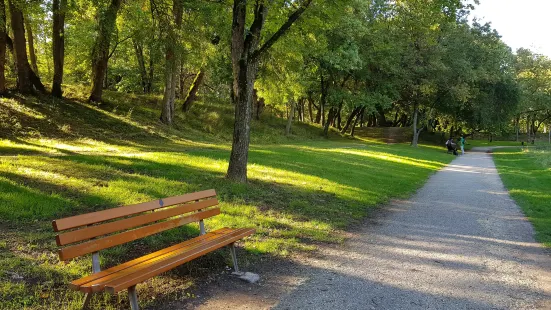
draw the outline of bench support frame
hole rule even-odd
[[[234,270],[237,273],[239,273],[239,269],[237,259],[235,243],[232,243],[229,247],[232,258]]]
[[[136,290],[136,285],[135,285],[128,288],[128,294],[130,305],[132,310],[139,310],[139,306],[138,301]]]
[[[92,255],[92,271],[93,273],[97,273],[101,271],[100,261],[99,252],[93,252]],[[83,303],[82,309],[84,310],[89,308],[89,304],[91,300],[93,293],[86,293],[85,295],[85,299]]]

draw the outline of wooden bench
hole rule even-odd
[[[127,288],[131,309],[138,310],[136,285],[164,272],[225,246],[229,246],[235,270],[239,273],[234,243],[239,240],[254,233],[254,229],[245,228],[237,229],[224,228],[206,233],[203,219],[220,214],[214,189],[168,198],[65,218],[52,221],[54,231],[60,232],[56,237],[57,245],[63,248],[58,249],[60,260],[65,261],[81,256],[92,253],[92,274],[69,283],[72,289],[86,293],[83,308],[87,308],[93,293],[105,291],[114,294]],[[100,269],[99,251],[178,227],[193,222],[199,222],[200,236],[104,270]]]

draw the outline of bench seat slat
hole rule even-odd
[[[195,249],[191,251],[182,253],[179,255],[150,266],[150,268],[143,269],[138,272],[122,277],[110,282],[105,285],[105,290],[110,293],[113,294],[132,286],[147,280],[155,276],[172,269],[185,263],[237,241],[254,233],[255,229],[249,229],[245,228],[236,230],[220,239],[219,242],[203,247]]]
[[[160,256],[183,247],[192,245],[196,243],[210,238],[214,235],[219,235],[224,233],[230,230],[229,228],[223,228],[218,230],[208,233],[172,246],[149,254],[124,263],[101,271],[79,279],[71,282],[70,287],[74,290],[79,290],[81,286],[85,284],[93,281],[98,279],[131,267],[135,265],[146,261],[153,258]]]
[[[146,280],[154,276],[176,267],[184,263],[241,239],[253,233],[254,229],[243,228],[241,229],[226,229],[217,231],[210,236],[192,244],[187,245],[154,257],[149,258],[123,269],[121,269],[80,285],[79,289],[84,292],[98,292],[107,289],[110,293],[114,293]],[[110,272],[107,269],[105,273]]]
[[[142,227],[117,234],[70,246],[64,248],[59,250],[59,256],[62,261],[64,261],[83,255],[126,243],[155,234],[193,222],[220,214],[220,208],[215,208],[209,210],[195,213],[189,216],[182,217]]]
[[[103,291],[106,283],[113,281],[124,276],[130,275],[140,271],[149,266],[151,266],[172,258],[182,253],[184,253],[213,244],[218,243],[229,235],[234,234],[235,230],[229,230],[224,233],[219,234],[207,239],[203,239],[202,241],[164,254],[150,259],[126,269],[115,273],[110,274],[94,281],[89,282],[82,285],[81,286],[80,290],[84,292],[96,292]]]
[[[79,215],[52,221],[52,224],[55,232],[83,226],[97,223],[117,218],[123,217],[156,209],[197,200],[216,196],[215,190],[211,189],[212,190],[207,190],[163,199],[115,208]]]
[[[92,239],[92,238],[140,226],[178,215],[203,209],[217,205],[219,200],[215,199],[209,199],[194,203],[188,204],[163,210],[116,221],[98,225],[87,227],[81,229],[60,234],[56,238],[56,242],[58,246],[61,246],[85,240]]]

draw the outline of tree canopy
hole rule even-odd
[[[160,122],[171,126],[176,113],[185,113],[193,108],[193,102],[205,94],[222,98],[235,107],[235,128],[228,178],[245,182],[250,129],[250,123],[260,118],[266,105],[279,115],[289,117],[288,133],[295,115],[298,121],[319,124],[321,134],[327,135],[332,126],[345,135],[360,126],[411,127],[415,147],[422,131],[493,132],[514,127],[518,133],[522,123],[532,135],[551,118],[551,59],[522,48],[514,53],[490,25],[468,19],[474,6],[463,0],[344,0],[256,1],[122,0],[46,0],[40,1],[0,0],[0,33],[0,84],[0,92],[6,93],[6,78],[17,80],[17,90],[23,93],[49,91],[42,84],[51,85],[52,96],[62,97],[64,84],[82,84],[91,86],[89,98],[92,104],[102,104],[102,90],[151,94],[162,94],[162,107],[158,112]]]

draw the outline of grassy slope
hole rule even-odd
[[[501,177],[512,197],[520,206],[533,225],[536,231],[536,239],[551,248],[551,196],[550,192],[551,184],[551,149],[537,148],[524,151],[521,149],[500,149],[494,153],[494,158]]]
[[[252,226],[257,228],[257,234],[243,243],[248,255],[241,255],[243,260],[253,261],[256,254],[283,256],[299,251],[313,250],[318,242],[342,242],[346,228],[365,217],[369,209],[394,197],[404,197],[422,185],[428,176],[453,159],[440,149],[428,147],[413,149],[406,145],[387,145],[340,138],[335,133],[329,141],[319,137],[320,128],[295,124],[293,137],[282,136],[286,121],[266,115],[261,122],[254,122],[248,184],[235,184],[224,179],[230,147],[232,108],[221,104],[198,104],[190,115],[179,115],[175,128],[168,128],[155,121],[158,116],[158,98],[107,92],[108,104],[98,107],[83,104],[82,88],[69,88],[66,94],[71,100],[53,102],[51,98],[17,98],[0,100],[0,134],[5,138],[0,143],[0,162],[0,231],[4,236],[0,242],[0,309],[28,308],[33,309],[78,309],[83,296],[67,290],[66,283],[89,272],[89,257],[78,259],[66,265],[58,263],[50,221],[57,218],[214,187],[219,194],[223,215],[206,221],[207,228]],[[186,290],[194,276],[206,276],[205,271],[214,268],[222,269],[229,262],[225,252],[219,252],[149,281],[149,285],[139,286],[140,302],[147,305],[190,297]],[[198,226],[191,225],[102,252],[102,266],[110,266],[197,234]],[[116,309],[128,307],[124,294],[117,298],[101,295],[94,301],[94,309]]]

